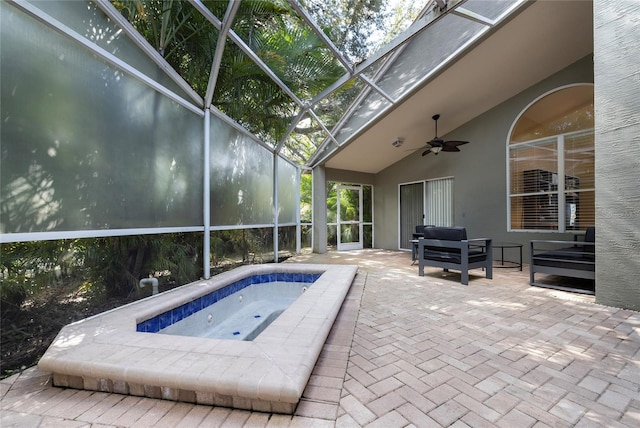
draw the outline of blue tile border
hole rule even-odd
[[[251,285],[273,282],[292,282],[313,284],[322,274],[320,273],[306,273],[274,272],[276,273],[260,274],[254,275],[244,278],[175,308],[170,309],[163,313],[141,322],[137,324],[136,331],[141,332],[157,333],[162,329],[180,321],[195,313],[212,305],[220,300],[233,294]]]

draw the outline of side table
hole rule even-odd
[[[493,244],[493,248],[499,248],[501,253],[500,262],[499,266],[494,264],[494,268],[510,268],[517,267],[522,272],[522,249],[523,245],[518,243],[502,242],[498,242]],[[513,261],[505,260],[504,255],[504,249],[519,249],[519,257],[518,261]]]

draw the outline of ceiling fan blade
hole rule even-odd
[[[448,141],[446,141],[443,143],[445,147],[447,146],[452,147],[456,147],[460,145],[468,144],[470,142],[468,141],[450,140]]]
[[[452,146],[444,146],[441,151],[446,152],[459,152],[461,151],[458,147]]]
[[[429,141],[431,142],[427,142],[423,147],[424,151],[425,150],[422,154],[422,156],[424,156],[428,154],[432,148],[433,146],[433,141]]]
[[[451,146],[455,147],[460,146],[464,144],[468,144],[469,142],[467,141],[451,140],[449,141],[445,141],[444,144],[446,146]]]

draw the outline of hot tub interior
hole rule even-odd
[[[272,274],[253,275],[223,287],[143,321],[137,324],[137,331],[143,332],[237,340],[253,340],[319,278],[322,274],[277,272]]]

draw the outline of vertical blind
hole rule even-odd
[[[430,225],[450,227],[454,225],[453,184],[453,178],[446,178],[426,182],[426,224]]]

